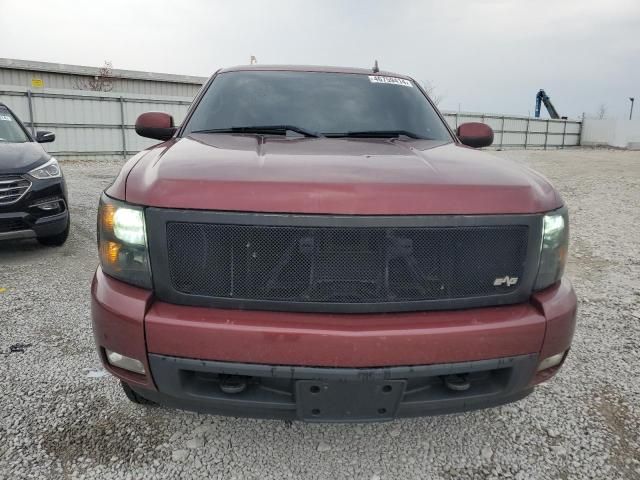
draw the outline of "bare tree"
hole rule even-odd
[[[111,61],[105,61],[103,66],[99,69],[97,74],[93,77],[76,77],[75,84],[77,89],[84,90],[90,90],[95,91],[108,92],[113,89],[113,66]]]
[[[421,84],[424,90],[434,103],[435,105],[439,105],[443,99],[444,95],[437,92],[436,88],[431,81],[425,81]]]
[[[597,111],[596,116],[599,119],[603,119],[606,117],[607,111],[607,106],[604,104],[600,104]]]

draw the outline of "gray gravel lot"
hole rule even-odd
[[[356,479],[465,478],[640,479],[640,153],[604,150],[498,152],[542,172],[552,180],[570,206],[572,243],[569,273],[580,299],[579,322],[573,349],[561,374],[521,402],[490,410],[456,415],[361,425],[317,425],[260,420],[227,418],[135,406],[126,400],[116,380],[103,374],[94,347],[89,314],[89,284],[97,263],[95,243],[95,214],[99,193],[118,172],[122,162],[82,162],[62,164],[68,179],[73,226],[70,239],[62,248],[42,248],[34,242],[11,242],[0,246],[0,478],[352,478]],[[8,353],[13,344],[30,344],[23,353]]]

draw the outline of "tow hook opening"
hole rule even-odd
[[[219,386],[221,391],[226,394],[237,394],[241,393],[246,390],[248,384],[251,377],[232,375],[221,375],[220,377]]]
[[[467,374],[453,374],[451,375],[447,375],[442,378],[445,385],[448,389],[454,391],[459,392],[468,390],[472,386],[469,380]]]

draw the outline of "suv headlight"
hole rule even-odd
[[[42,179],[58,178],[62,176],[61,170],[57,160],[53,156],[45,164],[30,171],[29,175],[37,179]]]
[[[563,274],[568,255],[569,225],[567,207],[546,214],[543,218],[543,234],[540,261],[538,273],[534,289],[540,290],[548,287],[559,281]]]
[[[142,208],[111,199],[103,194],[99,204],[97,229],[98,235],[98,246],[101,265],[104,272],[109,275],[129,283],[145,288],[151,288],[151,275],[147,244],[144,212]]]

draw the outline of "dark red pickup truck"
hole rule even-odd
[[[134,156],[101,198],[98,219],[100,264],[92,284],[92,318],[99,354],[106,368],[120,379],[130,400],[222,414],[322,421],[368,421],[471,410],[518,400],[558,371],[569,350],[575,324],[576,297],[568,280],[562,277],[568,249],[568,219],[566,206],[546,178],[520,165],[470,148],[490,145],[492,129],[479,123],[462,124],[454,134],[420,86],[409,77],[386,72],[324,67],[251,66],[219,70],[200,91],[180,128],[168,114],[153,112],[141,115],[135,127],[140,135],[165,141]]]

